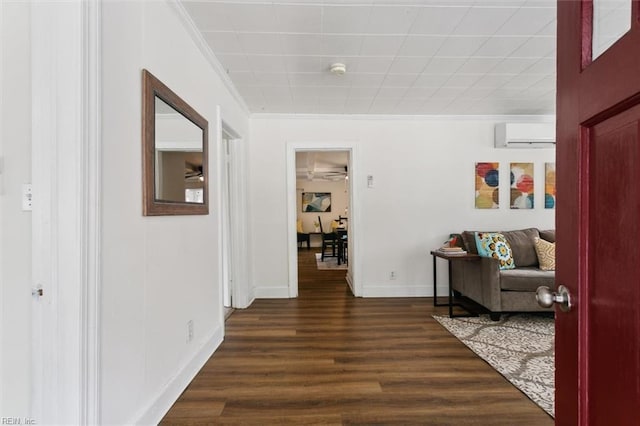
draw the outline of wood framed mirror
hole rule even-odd
[[[143,161],[143,214],[147,216],[168,215],[205,215],[209,213],[208,202],[208,122],[181,98],[147,70],[143,68],[142,77],[142,131]]]

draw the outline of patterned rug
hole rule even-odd
[[[321,261],[321,253],[316,253],[315,256],[316,256],[317,268],[319,270],[348,270],[348,265],[343,263],[340,265],[337,264],[337,257],[325,257],[325,261]]]
[[[550,415],[554,418],[554,319],[550,316],[526,314],[514,314],[512,315],[502,315],[500,321],[493,321],[486,315],[469,318],[450,318],[446,316],[432,316],[444,327]]]

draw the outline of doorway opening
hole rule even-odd
[[[356,215],[357,207],[353,203],[357,189],[354,185],[354,147],[350,144],[292,144],[288,146],[289,278],[289,297],[298,297],[298,287],[299,253],[310,252],[311,265],[307,265],[319,270],[330,269],[343,272],[351,292],[356,296],[361,296],[355,279],[357,266]]]

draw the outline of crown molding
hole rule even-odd
[[[246,103],[231,80],[226,71],[209,46],[205,40],[180,0],[165,0],[171,6],[196,45],[203,55],[211,65],[220,78],[224,85],[236,101],[248,116],[251,113]]]
[[[490,121],[522,122],[552,122],[556,120],[556,115],[402,115],[380,114],[304,114],[282,113],[251,113],[251,119],[287,119],[310,120],[354,120],[399,121]]]

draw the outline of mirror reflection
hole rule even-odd
[[[155,100],[155,149],[156,163],[155,174],[155,199],[161,201],[196,203],[204,203],[203,147],[203,130],[197,126],[156,95]]]
[[[172,215],[205,215],[209,214],[208,189],[208,121],[168,87],[144,68],[142,74],[142,132],[143,186],[143,216]]]

